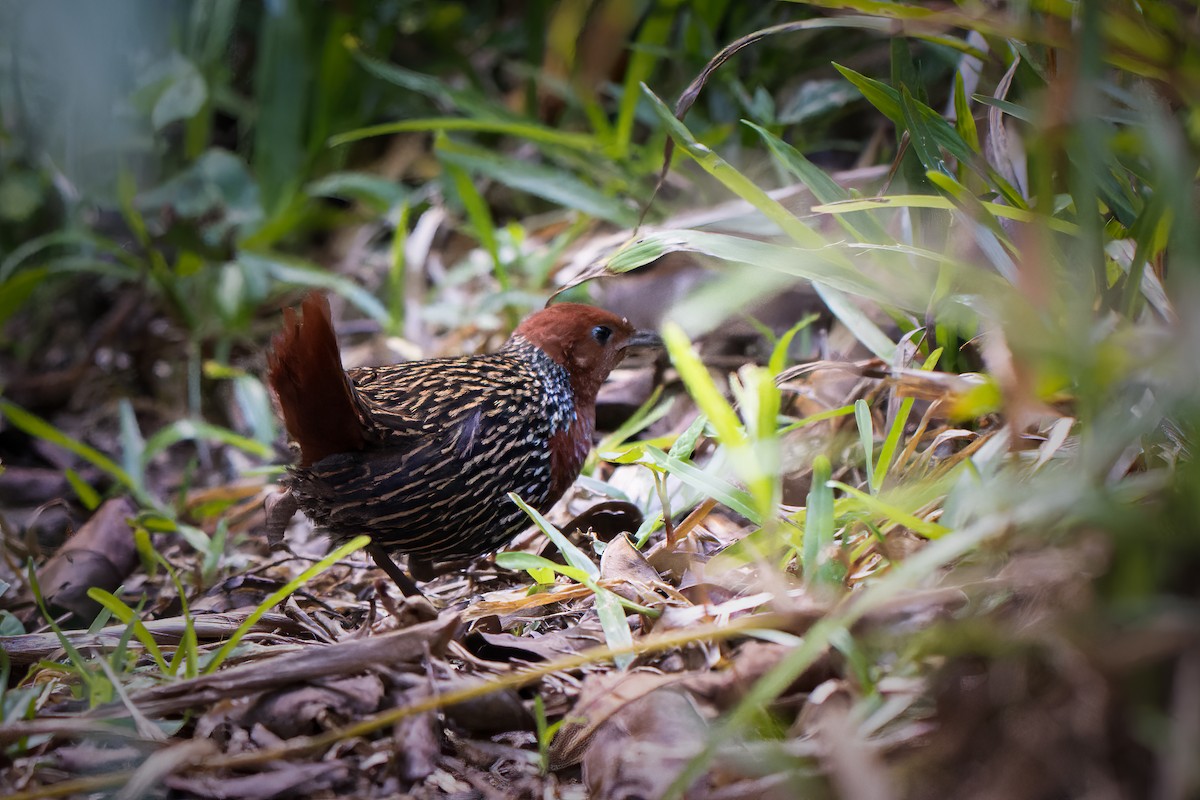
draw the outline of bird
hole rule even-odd
[[[291,307],[284,310],[284,329],[275,336],[268,358],[268,381],[298,456],[282,483],[297,507],[337,542],[365,533],[371,537],[370,554],[408,596],[420,592],[390,556],[407,554],[410,573],[432,576],[432,562],[473,558],[498,549],[530,525],[527,516],[508,496],[511,491],[545,514],[576,480],[591,448],[595,426],[595,403],[600,386],[632,346],[661,347],[657,333],[635,329],[626,319],[596,307],[574,303],[553,304],[525,318],[502,347],[494,353],[404,362],[392,365],[343,369],[326,296],[314,291],[303,300],[299,318]]]

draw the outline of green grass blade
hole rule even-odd
[[[506,135],[539,144],[551,145],[588,154],[598,154],[602,148],[594,136],[557,130],[525,121],[459,117],[436,117],[373,125],[338,134],[330,139],[330,146],[339,146],[369,138],[411,132],[435,132],[442,133],[456,131]]]
[[[494,220],[487,203],[466,171],[451,161],[447,161],[444,165],[452,186],[457,193],[480,244],[492,260],[494,274],[502,292],[511,291],[511,284],[501,257]],[[439,135],[438,150],[445,150],[445,138]]]
[[[971,150],[976,153],[982,153],[976,124],[969,103],[970,99],[966,94],[963,76],[961,69],[955,73],[954,95],[953,100],[955,112],[955,128],[959,135]]]
[[[796,149],[769,131],[749,121],[742,122],[756,132],[767,146],[777,162],[802,182],[820,203],[830,203],[852,199],[851,193],[839,185],[823,170],[815,165]],[[838,222],[858,240],[882,243],[894,241],[883,226],[869,213],[838,215]]]
[[[825,247],[827,243],[822,235],[810,228],[772,197],[754,181],[738,171],[708,147],[700,143],[682,122],[677,119],[672,111],[644,84],[643,91],[656,115],[679,147],[690,156],[706,171],[739,197],[747,201],[783,230],[789,237],[806,248],[817,249]],[[840,258],[835,252],[828,255],[836,261]]]
[[[888,195],[890,196],[844,201],[816,206],[811,210],[818,213],[844,214],[860,211],[890,208],[922,208],[952,210],[957,208],[949,198],[933,195]],[[1079,235],[1081,228],[1074,223],[1019,208],[987,201],[979,203],[990,215],[1041,226],[1054,231],[1070,235]]]
[[[831,555],[829,551],[832,546],[835,526],[833,492],[829,484],[832,473],[832,467],[828,457],[822,455],[815,458],[813,464],[812,484],[808,495],[802,555],[802,569],[806,585],[815,590],[829,586],[834,573],[830,570]]]
[[[619,159],[628,156],[633,134],[637,107],[641,96],[640,85],[649,81],[655,65],[662,57],[661,50],[667,43],[675,24],[679,0],[654,3],[648,15],[642,22],[637,38],[632,47],[625,70],[617,116],[613,132],[614,156]]]
[[[719,501],[757,525],[762,525],[762,517],[751,495],[726,481],[701,469],[692,463],[673,457],[656,448],[647,446],[643,449],[645,457],[658,467],[672,476],[707,496]]]
[[[277,255],[241,250],[236,257],[249,270],[268,275],[276,281],[297,286],[330,290],[344,297],[363,312],[377,321],[386,328],[390,326],[391,320],[389,313],[373,295],[345,277],[327,271],[309,262]]]
[[[221,426],[199,420],[179,420],[157,431],[146,443],[142,456],[142,465],[147,464],[151,459],[171,446],[182,441],[214,441],[231,446],[262,459],[271,459],[274,455],[273,447],[251,438],[243,436]]]
[[[886,362],[894,361],[896,345],[860,308],[849,300],[840,290],[821,283],[815,283],[814,287],[827,307],[855,336],[863,344],[877,356]]]
[[[872,494],[877,494],[880,487],[884,484],[890,469],[892,461],[899,446],[903,431],[914,403],[914,397],[902,399],[895,418],[881,447],[878,461],[872,473],[875,477],[875,481],[872,485]]]
[[[631,647],[633,642],[631,633],[620,598],[612,592],[596,584],[601,572],[596,564],[574,545],[535,509],[528,505],[515,493],[509,493],[508,497],[522,509],[558,548],[568,563],[585,578],[584,583],[594,592],[597,612],[605,635],[606,642],[612,649]],[[627,668],[633,661],[633,655],[626,654],[614,657],[614,663],[621,669]]]
[[[577,210],[622,227],[630,228],[637,224],[637,213],[631,204],[605,194],[563,169],[511,159],[486,150],[444,140],[438,150],[439,158],[470,172],[483,175],[512,188],[544,199],[557,205]]]
[[[309,82],[313,79],[313,63],[308,57],[309,48],[304,23],[305,15],[300,12],[295,0],[281,0],[264,6],[262,23],[259,32],[254,89],[259,102],[254,129],[254,168],[264,207],[272,217],[286,206],[289,194],[296,189],[306,160],[304,124],[307,119]]]
[[[576,546],[538,511],[528,504],[515,493],[511,492],[508,495],[509,499],[525,512],[535,524],[551,541],[559,550],[568,564],[583,575],[593,580],[599,578],[599,568],[587,555]]]
[[[670,358],[693,399],[714,428],[720,441],[730,447],[744,446],[748,441],[737,414],[714,381],[682,329],[676,323],[668,323],[663,327],[662,336]]]
[[[138,617],[135,611],[114,595],[109,592],[98,587],[90,587],[87,592],[88,597],[101,605],[125,625],[131,628],[134,635],[154,660],[163,674],[171,674],[166,661],[153,636]]]
[[[10,401],[0,398],[0,412],[17,428],[28,434],[58,446],[78,456],[106,473],[133,494],[140,504],[154,508],[155,503],[124,469],[99,451],[65,434],[43,419],[25,410]]]
[[[240,641],[263,615],[308,582],[338,562],[369,544],[371,540],[369,536],[358,536],[337,548],[318,562],[305,570],[259,604],[215,654],[210,658],[206,666],[201,670],[201,674],[213,674],[228,657]]]
[[[878,490],[876,483],[875,470],[873,462],[874,435],[873,424],[870,410],[865,400],[859,398],[854,405],[854,411],[861,445],[864,455],[864,467],[867,474],[868,485],[872,494],[876,494]]]
[[[894,506],[879,498],[863,492],[838,481],[830,481],[831,486],[838,488],[861,503],[868,511],[882,516],[896,523],[900,524],[929,539],[938,539],[950,533],[950,529],[936,523],[920,519]]]

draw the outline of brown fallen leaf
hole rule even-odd
[[[462,611],[463,620],[470,621],[490,616],[510,616],[555,603],[589,596],[593,593],[589,588],[580,584],[557,584],[535,594],[528,594],[528,589],[524,587],[487,593]]]
[[[551,769],[560,769],[580,762],[589,748],[592,738],[603,724],[630,704],[638,701],[655,690],[682,680],[687,675],[662,673],[641,668],[627,673],[593,674],[586,679],[577,701],[554,737],[549,751]]]
[[[441,747],[440,727],[437,712],[427,712],[406,717],[397,722],[392,730],[395,743],[395,757],[401,779],[408,785],[424,780],[437,770]],[[419,688],[397,694],[394,705],[406,706],[427,700],[431,694],[428,689]]]
[[[503,662],[514,660],[521,660],[531,662],[548,661],[601,645],[605,642],[603,630],[596,616],[587,616],[574,625],[537,635],[527,634],[519,636],[508,633],[490,633],[480,630],[471,633],[464,641],[468,649],[477,656],[486,660]]]
[[[601,559],[600,568],[600,577],[614,592],[631,601],[646,604],[661,604],[662,598],[658,591],[668,589],[653,566],[648,562],[645,555],[634,547],[625,535],[618,535],[609,542]]]
[[[69,611],[77,624],[86,625],[100,612],[101,606],[86,595],[93,586],[109,591],[116,589],[137,566],[137,558],[132,531],[127,520],[136,513],[136,507],[128,497],[120,497],[107,500],[41,569],[39,581],[48,605],[54,612]]]
[[[384,696],[384,686],[379,677],[373,673],[339,678],[312,684],[283,688],[264,694],[239,720],[245,727],[258,722],[280,738],[285,739],[322,732],[378,710]]]
[[[703,748],[707,734],[708,722],[687,693],[675,687],[661,687],[640,698],[637,703],[625,705],[599,726],[591,738],[582,760],[582,777],[592,800],[619,800],[662,797],[686,766]]]

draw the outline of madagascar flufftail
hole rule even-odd
[[[300,457],[284,482],[303,512],[338,541],[362,534],[371,536],[376,549],[426,562],[474,557],[497,549],[529,525],[527,516],[506,496],[512,491],[543,513],[557,502],[577,477],[593,442],[597,390],[630,346],[660,344],[656,334],[638,331],[615,313],[585,305],[564,302],[534,313],[522,322],[501,349],[489,354],[344,370],[325,297],[313,292],[303,301],[301,317],[286,308],[284,330],[274,338],[267,376]]]

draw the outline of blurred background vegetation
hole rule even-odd
[[[938,719],[941,732],[897,762],[906,796],[1200,796],[1200,474],[1191,454],[1200,410],[1200,213],[1200,11],[1186,1],[957,3],[578,0],[478,3],[346,0],[323,2],[4,0],[0,4],[0,397],[0,485],[10,569],[50,551],[108,495],[132,495],[148,530],[177,533],[204,558],[194,589],[245,564],[227,544],[229,515],[246,494],[189,505],[187,491],[271,473],[284,451],[260,371],[280,310],[314,287],[344,298],[342,332],[361,335],[370,358],[390,360],[482,349],[580,275],[666,271],[679,253],[707,268],[702,287],[651,282],[627,313],[640,324],[679,323],[671,355],[728,460],[710,468],[739,493],[718,495],[748,519],[752,548],[801,573],[816,595],[843,597],[862,586],[917,586],[972,575],[964,610],[931,626],[912,621],[856,639],[828,634],[847,663],[863,737],[886,738],[887,679],[928,678],[928,689],[904,713]],[[769,413],[787,366],[816,357],[878,361],[890,389],[827,404],[857,426],[795,451],[795,415]],[[736,409],[713,398],[728,382],[686,374],[687,342],[799,285],[807,292],[758,344],[735,353],[766,372],[742,374]],[[683,487],[673,510],[684,514],[704,498],[681,464],[693,454],[609,442],[611,459],[650,466]],[[770,357],[773,343],[811,311],[850,334],[851,346],[833,354],[806,330]],[[897,386],[935,365],[947,382],[918,401],[943,401],[933,428]],[[919,563],[884,545],[899,527],[932,543]],[[789,523],[838,553],[840,573],[790,533]],[[779,748],[764,762],[805,774],[811,759]],[[581,285],[568,296],[619,300]],[[4,713],[35,715],[30,695]],[[668,141],[672,168],[657,190]]]

